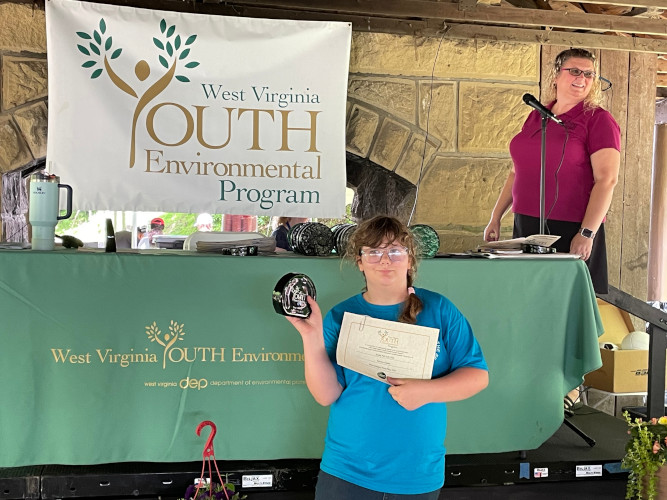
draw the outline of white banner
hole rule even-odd
[[[350,23],[257,19],[176,13],[88,3],[72,0],[50,0],[46,1],[49,84],[49,119],[47,169],[73,188],[73,206],[80,210],[133,210],[322,217],[341,217],[345,209],[345,120],[351,29]]]

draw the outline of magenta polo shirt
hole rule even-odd
[[[582,221],[585,213],[594,181],[590,155],[601,149],[612,148],[620,151],[620,127],[609,112],[601,108],[585,109],[582,101],[566,113],[559,115],[567,129],[567,142],[563,157],[563,146],[566,140],[566,131],[562,126],[548,119],[546,138],[545,197],[545,214],[548,219],[578,222]],[[514,163],[515,176],[512,192],[514,213],[539,217],[540,185],[541,115],[535,110],[530,113],[521,130],[510,142],[510,153]],[[557,183],[555,177],[562,156],[563,161],[557,176]],[[551,209],[556,197],[556,187],[558,188],[555,206]],[[548,108],[554,106],[552,101]]]

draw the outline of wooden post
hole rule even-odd
[[[664,262],[667,258],[667,130],[667,124],[657,124],[655,130],[653,173],[649,243],[648,282],[648,300],[667,301],[667,266]]]
[[[626,135],[628,128],[628,105],[629,97],[628,88],[630,60],[628,52],[602,50],[600,54],[600,71],[603,76],[613,82],[613,89],[603,94],[603,107],[609,111],[619,124],[621,131],[621,159],[619,177],[605,225],[607,250],[609,283],[616,287],[621,287],[621,280],[624,215],[624,196],[626,181]]]
[[[620,288],[641,300],[647,300],[647,271],[651,189],[650,182],[655,121],[655,81],[657,57],[652,54],[642,54],[630,53],[628,89],[627,127],[626,134],[623,197],[623,234],[622,238]]]

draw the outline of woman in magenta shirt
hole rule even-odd
[[[554,245],[558,251],[576,254],[586,261],[597,293],[608,293],[606,248],[603,223],[611,202],[614,188],[617,182],[620,162],[620,128],[610,113],[599,106],[601,95],[600,82],[597,77],[595,55],[583,49],[570,49],[560,53],[555,60],[551,77],[551,94],[547,107],[564,122],[562,126],[550,120],[547,125],[545,191],[546,233],[562,236]],[[521,237],[539,233],[540,195],[541,117],[538,111],[531,111],[520,132],[509,142],[513,166],[493,210],[490,221],[484,232],[484,240],[491,241],[499,240],[501,219],[511,206],[514,213],[513,237]]]

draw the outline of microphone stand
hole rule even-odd
[[[540,234],[545,234],[546,229],[545,210],[545,197],[546,145],[546,138],[547,120],[550,119],[563,126],[562,120],[556,117],[553,112],[544,106],[531,94],[524,94],[523,101],[528,105],[532,107],[540,113],[541,117],[541,151],[540,186],[540,207],[539,230]]]
[[[547,114],[541,113],[541,154],[540,177],[540,206],[539,229],[539,234],[545,234],[546,227],[545,214],[545,182],[546,160],[546,132],[548,119]]]
[[[540,234],[545,234],[546,225],[545,224],[545,181],[546,159],[546,136],[547,122],[549,118],[542,110],[538,109],[541,114],[541,159],[540,182],[540,217],[539,226]],[[574,415],[572,411],[568,409],[565,414],[563,423],[578,435],[591,447],[596,446],[596,441],[584,432],[567,418]]]

